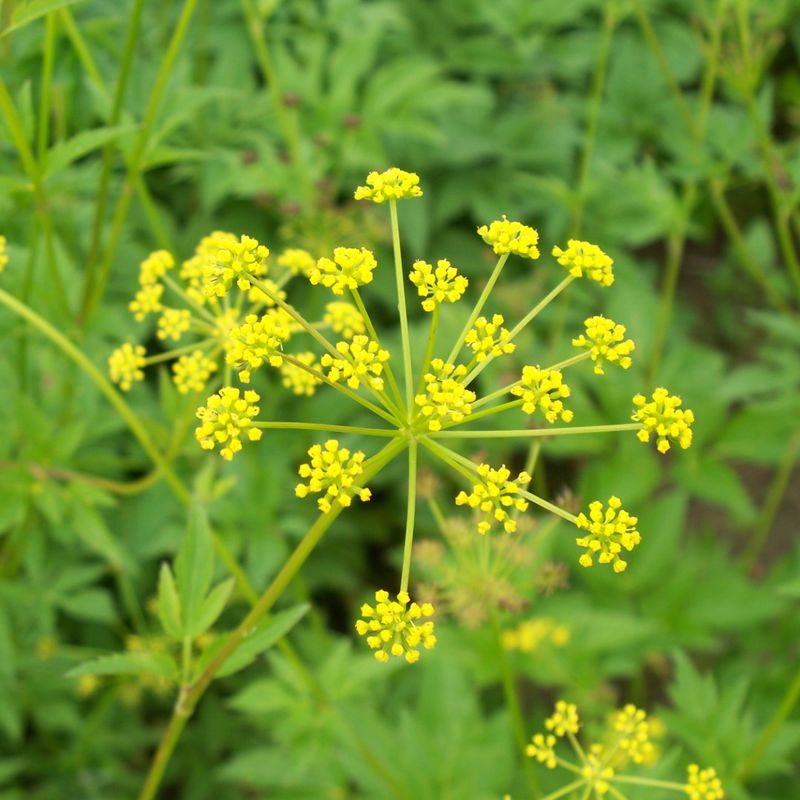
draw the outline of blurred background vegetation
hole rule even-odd
[[[501,687],[502,659],[511,659],[529,732],[559,695],[600,716],[614,703],[637,702],[666,722],[666,765],[714,764],[732,799],[800,797],[798,546],[800,419],[800,76],[800,4],[795,0],[268,0],[105,3],[98,0],[6,0],[0,6],[0,230],[9,242],[2,289],[36,309],[104,371],[109,351],[127,339],[161,346],[127,311],[141,259],[161,246],[186,259],[202,236],[215,229],[254,235],[274,250],[295,245],[324,256],[336,245],[368,246],[389,262],[389,229],[380,208],[355,206],[351,192],[369,170],[396,165],[420,174],[426,195],[401,209],[407,258],[450,258],[479,287],[491,270],[474,228],[503,214],[538,228],[545,250],[573,234],[600,244],[616,261],[617,283],[601,296],[576,284],[519,343],[517,369],[535,352],[561,358],[589,313],[601,312],[625,324],[638,345],[633,369],[604,381],[577,380],[575,410],[587,423],[617,422],[636,390],[664,384],[697,414],[693,449],[666,459],[631,439],[566,437],[544,445],[533,483],[544,492],[587,500],[616,493],[638,510],[645,537],[624,576],[578,569],[569,530],[530,522],[532,547],[498,597],[504,631],[538,620],[537,635],[501,656],[482,610],[469,605],[470,577],[449,566],[435,516],[421,505],[417,577],[446,610],[438,648],[413,669],[382,668],[352,639],[352,619],[360,603],[398,572],[404,503],[400,472],[381,475],[373,503],[343,516],[288,592],[288,601],[311,600],[313,609],[292,634],[295,651],[276,650],[250,670],[215,687],[199,708],[167,774],[163,796],[187,798],[491,798],[528,796]],[[159,564],[178,548],[186,513],[112,406],[80,369],[16,315],[0,310],[0,798],[133,797],[174,699],[172,689],[142,678],[66,679],[69,668],[95,653],[163,647],[152,605]],[[315,436],[274,432],[225,468],[200,452],[191,434],[196,398],[177,395],[164,369],[128,397],[149,434],[189,487],[199,474],[212,493],[212,522],[258,588],[266,584],[315,514],[293,497],[294,472]],[[348,417],[333,398],[288,398],[273,378],[260,390],[270,418]],[[513,269],[495,294],[497,310],[517,320],[543,294],[539,265]],[[387,339],[396,338],[390,269],[369,288]],[[527,447],[505,443],[484,449],[493,460],[523,467]],[[449,515],[455,484],[431,480],[429,494]],[[239,597],[224,618],[234,625],[246,605]],[[318,303],[309,287],[299,289],[300,302]],[[412,335],[425,336],[421,316],[412,321]]]

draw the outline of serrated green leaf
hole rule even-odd
[[[119,653],[93,659],[77,666],[67,672],[65,677],[74,678],[84,675],[115,675],[138,674],[153,674],[169,679],[176,679],[178,674],[177,666],[173,659],[164,653]]]
[[[188,527],[175,562],[175,574],[177,590],[180,601],[184,635],[188,635],[197,628],[202,606],[211,583],[213,568],[213,545],[206,512],[202,506],[195,502],[190,507]]]
[[[159,578],[158,603],[159,618],[166,633],[173,638],[180,640],[183,636],[180,601],[172,572],[168,564],[164,563],[161,567]]]
[[[209,629],[218,618],[224,609],[235,583],[235,579],[231,578],[215,587],[207,596],[204,601],[194,627],[186,632],[188,635],[195,638],[201,635]]]
[[[273,615],[259,623],[254,630],[216,673],[218,678],[230,675],[249,665],[258,656],[274,645],[294,627],[310,608],[309,604],[303,603]],[[196,665],[196,673],[199,674],[224,645],[226,637],[222,636],[203,652]]]
[[[101,147],[131,129],[131,126],[117,126],[113,127],[104,127],[83,131],[71,138],[55,145],[48,152],[45,168],[45,177],[50,177],[65,168],[78,159]]]

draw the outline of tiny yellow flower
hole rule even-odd
[[[307,366],[308,370],[286,360],[281,366],[282,384],[296,395],[312,396],[315,392],[317,386],[323,381],[309,370],[316,368],[316,355],[311,352],[302,352],[291,356],[296,360]]]
[[[512,387],[511,394],[520,397],[523,401],[522,410],[528,414],[533,414],[538,409],[542,411],[547,421],[554,424],[559,418],[565,422],[571,422],[573,418],[573,411],[564,408],[563,398],[569,397],[571,393],[569,386],[563,382],[563,377],[561,371],[544,369],[537,366],[524,366],[519,384]]]
[[[682,402],[680,397],[670,395],[665,387],[658,387],[652,395],[652,400],[648,402],[644,395],[638,394],[633,398],[634,410],[632,417],[634,421],[642,423],[642,429],[638,431],[637,436],[644,443],[649,442],[651,434],[656,434],[658,451],[663,454],[670,450],[670,439],[679,443],[681,448],[686,449],[692,444],[692,432],[691,427],[695,419],[692,410],[681,408]]]
[[[600,375],[604,374],[603,364],[607,362],[617,365],[626,370],[631,366],[632,361],[630,354],[635,348],[635,343],[630,339],[624,340],[626,327],[602,316],[594,316],[585,320],[585,334],[581,334],[572,340],[572,345],[577,348],[585,349],[591,353],[591,358],[594,362],[594,373]]]
[[[281,351],[283,345],[290,337],[290,331],[284,315],[272,310],[259,317],[253,313],[247,316],[244,323],[232,330],[226,345],[226,362],[236,368],[243,383],[249,383],[252,371],[260,367],[266,360],[272,367],[280,367],[283,362]]]
[[[329,325],[331,329],[345,340],[351,340],[354,336],[366,333],[366,327],[362,315],[354,305],[341,301],[332,301],[326,305],[323,320],[324,324]]]
[[[355,200],[367,199],[377,203],[382,203],[388,200],[396,200],[420,197],[423,193],[419,185],[419,176],[414,173],[407,172],[396,167],[392,167],[380,173],[373,171],[369,173],[366,179],[366,185],[359,186],[354,193]]]
[[[84,674],[79,679],[76,688],[77,695],[82,698],[88,698],[96,692],[100,684],[100,681],[96,674]]]
[[[483,225],[477,229],[478,234],[482,237],[485,243],[491,245],[496,254],[515,254],[522,257],[533,259],[539,258],[540,254],[538,247],[539,236],[536,230],[519,222],[508,220],[504,214],[501,220],[493,221],[489,226]]]
[[[616,746],[629,758],[635,763],[639,764],[651,761],[654,751],[654,747],[650,740],[650,725],[645,711],[632,704],[627,704],[622,708],[614,713],[611,720],[611,726],[617,736]]]
[[[204,305],[208,299],[204,290],[206,267],[207,263],[213,260],[217,252],[224,247],[232,248],[238,241],[238,237],[229,232],[215,231],[201,239],[195,250],[195,254],[191,258],[184,261],[181,266],[179,276],[187,285],[187,295],[191,301],[199,305]]]
[[[608,794],[610,783],[615,773],[613,768],[607,764],[607,758],[603,746],[599,744],[592,744],[586,756],[586,761],[581,771],[581,775],[585,780],[587,785],[591,787],[598,797]]]
[[[483,517],[478,523],[478,533],[485,534],[492,530],[495,523],[501,524],[507,533],[514,533],[517,528],[516,520],[509,515],[508,510],[525,511],[528,507],[528,502],[517,494],[531,481],[531,475],[522,471],[515,480],[510,480],[511,473],[504,465],[499,469],[493,469],[487,464],[481,464],[477,469],[481,482],[474,485],[471,494],[461,491],[455,499],[456,505],[465,505],[483,512]]]
[[[554,625],[553,621],[546,617],[529,619],[521,622],[516,628],[504,631],[502,639],[504,648],[508,650],[518,650],[525,653],[534,653],[542,643],[549,641],[557,647],[563,647],[568,643],[570,636],[569,628],[562,625]]]
[[[6,266],[8,262],[8,258],[6,250],[7,241],[5,236],[0,235],[0,273],[2,273]]]
[[[172,366],[174,383],[181,394],[185,394],[202,391],[206,385],[212,373],[217,370],[217,363],[206,356],[200,349],[187,355],[182,355]]]
[[[249,441],[258,441],[262,435],[262,430],[253,426],[253,419],[259,412],[258,402],[261,398],[256,392],[249,390],[242,395],[238,387],[222,387],[218,394],[212,394],[208,399],[205,406],[198,408],[196,415],[201,423],[195,430],[196,438],[203,449],[211,450],[220,445],[225,445],[220,451],[222,458],[229,460],[242,449],[241,436],[246,436]]]
[[[260,277],[266,274],[270,250],[252,237],[244,235],[238,240],[231,241],[228,234],[218,234],[206,247],[207,253],[203,262],[203,290],[208,297],[222,297],[226,295],[235,281],[241,291],[248,291],[252,285],[248,275]]]
[[[556,743],[556,737],[551,734],[545,735],[537,732],[532,738],[532,742],[526,746],[526,754],[528,757],[535,758],[541,763],[545,764],[547,768],[554,769],[557,764],[554,748]]]
[[[303,498],[312,493],[326,493],[316,501],[320,510],[325,513],[331,510],[333,501],[346,508],[351,505],[353,496],[357,495],[362,502],[368,501],[371,496],[370,490],[359,485],[357,479],[363,472],[364,453],[360,451],[351,454],[350,450],[340,447],[338,440],[330,439],[323,445],[314,445],[307,451],[311,462],[301,464],[298,470],[300,477],[308,480],[307,484],[299,483],[295,489],[296,497]]]
[[[376,605],[363,604],[361,608],[361,618],[355,624],[358,634],[366,637],[367,644],[374,652],[375,658],[381,662],[387,662],[391,656],[398,657],[403,656],[408,663],[418,662],[420,656],[419,645],[429,650],[435,646],[434,622],[430,619],[421,623],[421,619],[433,617],[434,609],[430,603],[424,603],[420,606],[416,602],[410,603],[410,598],[407,592],[398,593],[396,601],[391,601],[388,591],[380,590],[375,593]]]
[[[465,337],[465,344],[472,350],[477,361],[482,362],[488,357],[495,357],[514,352],[516,346],[509,341],[509,331],[503,327],[504,317],[499,314],[494,314],[491,321],[481,315],[475,322],[474,326]]]
[[[290,248],[285,250],[278,256],[277,261],[278,266],[295,274],[309,275],[316,265],[316,260],[307,250],[296,248]]]
[[[622,509],[621,499],[612,495],[605,510],[602,501],[595,501],[590,504],[588,517],[583,513],[579,514],[575,524],[580,529],[586,530],[587,534],[576,539],[576,544],[587,549],[578,561],[585,568],[593,565],[593,556],[597,555],[600,564],[611,563],[615,572],[623,572],[627,566],[627,562],[621,559],[619,555],[623,548],[630,552],[641,542],[641,536],[636,527],[638,519]]]
[[[472,411],[471,403],[476,399],[475,393],[461,385],[460,380],[466,376],[467,370],[463,365],[455,366],[438,358],[431,362],[431,372],[424,375],[426,393],[416,395],[415,402],[420,408],[421,412],[428,420],[428,429],[432,431],[440,431],[444,422],[462,422]]]
[[[415,261],[409,276],[412,283],[417,287],[419,296],[425,298],[422,302],[423,309],[427,312],[432,312],[443,302],[455,303],[460,299],[468,286],[468,279],[458,273],[458,269],[445,259],[439,259],[435,269],[430,263],[420,260]]]
[[[171,339],[176,342],[179,341],[183,333],[189,330],[191,322],[191,312],[185,309],[164,308],[162,315],[158,322],[157,337],[162,340]]]
[[[695,763],[688,766],[688,781],[684,790],[691,800],[723,800],[724,794],[721,783],[714,768],[701,769]]]
[[[359,335],[353,338],[351,342],[341,341],[336,344],[336,349],[343,357],[335,358],[328,353],[322,354],[321,365],[328,370],[327,378],[334,383],[344,379],[353,390],[365,383],[376,391],[381,391],[384,385],[382,376],[383,365],[389,358],[389,352],[379,348],[377,342],[370,340],[367,336]]]
[[[579,278],[584,276],[599,283],[604,286],[610,286],[614,283],[613,260],[596,245],[580,240],[570,239],[566,250],[557,246],[553,246],[552,255],[557,258],[558,263],[568,269],[569,273],[575,277]]]
[[[135,346],[129,343],[125,343],[111,354],[108,360],[109,371],[112,382],[117,383],[123,391],[130,391],[133,382],[144,380],[145,374],[143,370],[145,363],[145,348],[139,344]]]
[[[167,250],[159,250],[150,254],[140,265],[139,282],[142,287],[153,285],[157,283],[166,273],[166,272],[174,267],[175,263],[173,256]]]
[[[580,726],[579,718],[576,705],[562,700],[556,701],[554,713],[545,722],[545,726],[548,731],[552,731],[557,737],[562,737],[568,734],[577,734]]]
[[[371,251],[365,248],[357,248],[337,247],[334,251],[334,259],[324,257],[320,258],[308,276],[311,283],[315,285],[320,284],[330,289],[334,294],[343,295],[346,289],[356,289],[360,286],[370,283],[373,278],[373,272],[377,265],[374,255]]]
[[[136,294],[134,298],[129,304],[129,309],[133,314],[135,320],[140,321],[144,320],[147,315],[151,313],[157,313],[162,310],[161,299],[164,289],[163,285],[157,283],[143,286]]]

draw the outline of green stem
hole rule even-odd
[[[48,148],[53,64],[54,59],[56,24],[56,17],[54,12],[50,12],[45,17],[45,34],[43,46],[43,56],[38,119],[37,156],[40,167],[44,165]]]
[[[145,365],[147,366],[168,361],[181,355],[192,352],[199,349],[204,349],[216,340],[209,338],[168,351],[145,358]]]
[[[417,466],[417,440],[411,439],[409,443],[408,460],[408,488],[406,522],[401,579],[400,592],[408,592],[415,522],[416,506]]]
[[[591,350],[587,350],[576,355],[547,367],[546,370],[562,370],[568,367],[581,362],[591,357]]]
[[[518,754],[522,761],[523,768],[530,791],[534,798],[539,797],[540,791],[532,763],[526,752],[527,740],[525,725],[514,682],[514,678],[506,650],[503,644],[502,634],[495,607],[489,607],[489,617],[494,638],[504,695],[511,721],[513,732],[517,742]]]
[[[272,608],[331,525],[343,511],[343,507],[336,503],[330,511],[321,515],[309,529],[278,573],[240,624],[227,638],[224,644],[194,683],[182,690],[170,721],[166,728],[139,796],[139,800],[152,800],[155,796],[172,753],[188,720],[197,704],[213,680],[217,672],[242,643],[251,631]],[[378,454],[366,462],[362,480],[369,480],[402,451],[406,444],[405,439],[391,442]]]
[[[685,784],[681,784],[676,782],[623,775],[614,775],[613,781],[617,782],[650,787],[668,789],[678,791],[685,793],[686,789]]]
[[[429,369],[436,340],[438,331],[439,319],[439,306],[437,305],[431,313],[431,322],[422,363],[419,382],[417,388],[417,394],[423,393],[425,386],[425,376]]]
[[[575,524],[577,517],[569,512],[563,510],[546,500],[525,490],[520,489],[519,494],[526,499],[538,506],[552,513],[573,524]]]
[[[743,569],[749,573],[757,562],[762,551],[789,483],[793,468],[800,452],[800,431],[796,431],[790,439],[778,465],[777,469],[768,489],[764,503],[742,558]]]
[[[521,399],[515,399],[471,414],[467,416],[460,422],[451,422],[446,424],[445,427],[447,429],[459,426],[475,420],[511,409],[520,407],[525,402]]]
[[[111,235],[102,261],[87,270],[82,308],[79,323],[84,326],[103,294],[109,277],[111,267],[131,200],[132,190],[136,185],[151,132],[165,89],[173,71],[173,67],[183,42],[195,8],[197,0],[184,0],[181,13],[162,60],[144,115],[128,166],[126,179],[122,187],[113,218]],[[138,31],[138,19],[132,17],[129,39]],[[128,70],[119,77],[127,79],[130,66],[123,63],[123,69]],[[133,12],[139,11],[142,0],[138,0]],[[123,95],[118,92],[121,104]]]
[[[486,430],[482,431],[464,430],[451,430],[431,432],[427,434],[433,438],[513,438],[548,437],[589,433],[596,433],[630,431],[636,431],[641,429],[641,423],[623,423],[619,424],[575,427],[571,428],[546,428],[511,430]]]
[[[507,253],[500,256],[495,266],[491,275],[471,313],[446,360],[449,363],[454,363],[454,360],[463,346],[464,340],[480,314],[492,291],[498,279],[509,256]]]
[[[109,99],[107,87],[81,34],[68,5],[58,9],[61,24],[79,60],[84,71],[88,76],[97,91],[105,100]]]
[[[406,393],[406,420],[410,423],[413,412],[413,394],[414,390],[408,321],[399,229],[397,202],[394,198],[389,200],[396,283],[402,345],[405,387]]]
[[[585,780],[581,778],[545,796],[540,800],[557,800],[579,788],[585,784]]]
[[[529,312],[510,332],[506,342],[512,342],[517,335],[534,319],[568,286],[575,280],[575,276],[569,274]],[[467,386],[494,360],[495,356],[490,354],[487,358],[480,362],[462,382],[462,385]]]
[[[324,432],[338,432],[390,438],[397,438],[401,434],[395,429],[384,429],[334,424],[274,421],[261,421],[253,423],[253,427],[265,429],[308,430],[314,430]]]
[[[588,181],[598,126],[611,43],[616,25],[616,5],[612,2],[605,2],[604,7],[602,35],[595,69],[589,108],[589,113],[578,176],[576,194],[576,204],[573,210],[571,229],[573,236],[579,235],[586,200]]]

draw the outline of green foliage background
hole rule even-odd
[[[569,697],[591,716],[627,700],[653,711],[668,725],[665,759],[673,774],[689,761],[715,766],[733,800],[800,797],[798,693],[800,554],[796,536],[800,402],[799,240],[800,6],[795,0],[605,0],[351,0],[137,3],[8,0],[0,5],[0,231],[10,242],[1,287],[42,314],[103,370],[109,352],[122,341],[152,336],[126,312],[141,259],[159,246],[187,258],[202,235],[217,229],[252,234],[272,247],[301,246],[321,256],[340,244],[373,247],[382,265],[389,262],[389,234],[381,209],[356,206],[350,198],[367,171],[395,165],[420,173],[426,195],[401,209],[407,258],[451,258],[477,286],[490,272],[473,229],[504,214],[537,227],[546,246],[576,231],[614,256],[618,283],[603,296],[579,286],[520,341],[518,367],[535,351],[563,358],[588,311],[623,321],[638,346],[630,372],[576,386],[576,412],[588,423],[614,422],[642,385],[666,385],[696,411],[695,444],[688,452],[664,458],[630,438],[559,439],[545,445],[534,483],[554,495],[567,487],[584,500],[617,493],[638,510],[645,538],[624,576],[577,568],[571,533],[562,525],[541,546],[546,560],[567,565],[567,584],[548,595],[531,593],[525,614],[502,616],[507,628],[530,616],[548,616],[572,630],[566,648],[512,657],[527,730],[538,730],[555,697]],[[87,697],[67,672],[90,657],[123,651],[130,636],[161,636],[153,605],[161,563],[175,557],[187,513],[113,407],[77,365],[5,307],[0,312],[0,798],[128,797],[136,794],[175,698],[136,676],[108,677]],[[528,796],[501,687],[500,660],[489,628],[470,629],[452,618],[437,623],[440,645],[412,669],[378,666],[350,628],[359,604],[398,573],[405,497],[397,465],[376,480],[374,501],[341,517],[284,597],[281,607],[311,606],[290,634],[294,649],[276,648],[210,689],[187,728],[162,785],[164,798],[491,798]],[[178,396],[164,369],[127,398],[158,449],[171,454],[181,480],[208,500],[211,524],[258,588],[266,586],[316,513],[293,497],[294,473],[315,436],[275,431],[224,467],[199,450],[190,433],[197,399]],[[288,399],[273,380],[262,393],[264,417],[348,421],[348,409],[335,398]],[[516,320],[543,294],[536,268],[516,270],[496,295],[497,310]],[[389,342],[397,341],[390,270],[384,269],[369,290]],[[142,12],[124,97],[115,111],[114,94],[131,19]],[[153,92],[182,13],[188,25],[156,103]],[[494,461],[523,464],[527,448],[505,442],[483,448]],[[247,604],[234,592],[219,625],[235,626]],[[433,516],[421,505],[418,536],[436,538]],[[108,199],[95,227],[104,164],[108,164]],[[457,487],[444,478],[438,498],[447,507]],[[412,336],[426,335],[420,314],[412,319]]]

